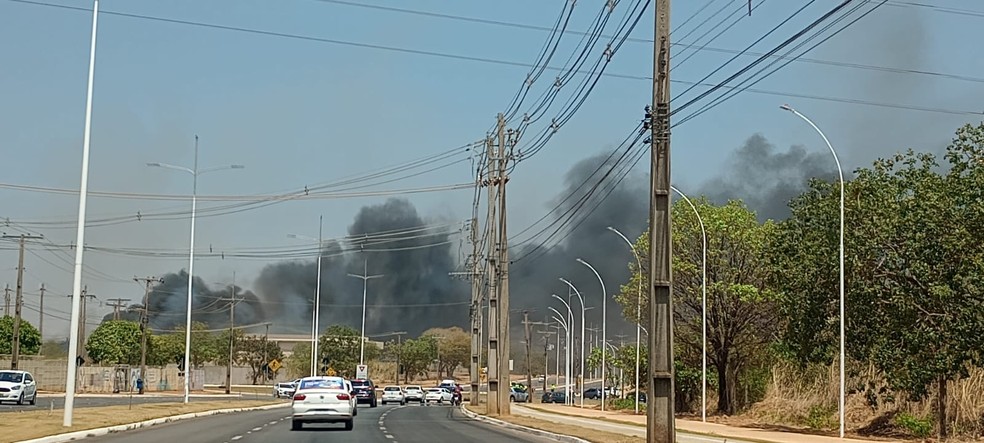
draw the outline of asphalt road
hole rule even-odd
[[[436,441],[488,443],[511,442],[546,443],[550,440],[525,435],[468,419],[459,411],[449,406],[388,405],[375,408],[360,405],[353,431],[345,431],[342,424],[319,424],[307,425],[300,431],[291,431],[289,408],[229,414],[175,422],[138,430],[92,438],[93,442],[108,442],[173,443],[178,442],[259,443],[263,442],[294,443],[314,442],[328,440],[341,443],[431,443]]]
[[[17,405],[13,403],[6,403],[0,404],[0,413],[36,410],[62,409],[64,405],[64,395],[55,397],[38,397],[36,405]],[[75,397],[74,408],[100,407],[118,405],[128,405],[130,401],[125,395],[117,397]],[[163,397],[156,397],[133,395],[132,400],[133,404],[162,403],[182,403],[184,398],[179,396]],[[192,396],[190,402],[217,401],[227,400],[231,397],[196,397]],[[243,399],[248,400],[254,398],[251,394],[242,396],[230,398],[233,400]],[[272,396],[260,396],[255,398],[264,400],[273,400]]]

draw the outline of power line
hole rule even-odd
[[[438,13],[404,8],[398,8],[351,2],[342,0],[316,0],[327,3],[334,3],[363,8],[374,9],[413,15],[426,16],[450,20],[543,32],[550,32],[553,28],[542,26],[504,21],[484,19],[459,15]],[[984,82],[984,78],[965,75],[918,69],[903,68],[802,57],[795,62],[815,64],[854,69],[917,75],[923,75],[970,82]],[[926,8],[963,15],[984,17],[984,11],[941,7],[936,5],[897,0],[889,0],[888,5],[899,7]],[[678,42],[672,42],[671,46],[684,49],[729,54],[737,54],[743,52],[739,50]],[[652,44],[653,40],[649,38],[630,37],[625,40],[633,43]],[[674,32],[683,27],[697,14],[716,0],[711,0],[696,13],[680,24]],[[588,31],[566,30],[565,33],[579,35],[590,35]],[[762,56],[760,52],[746,51],[744,56]],[[759,7],[765,0],[761,0],[753,9]],[[681,55],[684,51],[672,55],[674,57]],[[606,34],[601,37],[612,37]]]
[[[477,57],[431,51],[425,51],[381,45],[375,45],[314,37],[194,22],[188,22],[187,25],[212,28],[334,44],[359,46],[386,51],[408,53],[507,66],[530,68],[530,63],[490,58]],[[957,115],[984,115],[984,112],[927,107],[863,100],[850,99],[821,95],[815,95],[749,88],[742,92],[853,104]],[[880,66],[797,57],[796,61],[850,68],[907,74],[929,75],[944,78],[974,82],[984,82],[984,78],[945,73],[933,71]],[[182,24],[185,21],[100,10],[102,14],[117,15],[127,17]],[[91,9],[26,0],[6,0],[12,2],[57,8],[91,12]],[[606,72],[599,75],[610,77],[651,82],[650,76],[610,73]],[[702,50],[735,54],[737,50],[707,47]],[[501,22],[511,26],[543,30],[539,27]],[[778,56],[748,51],[747,56],[760,56],[765,55],[771,58]],[[625,40],[652,43],[651,40],[626,38]],[[690,85],[695,82],[670,80],[674,83]],[[548,70],[559,71],[563,68],[548,66]],[[701,86],[717,87],[713,84],[701,84]],[[578,71],[581,73],[593,74],[593,72]],[[673,44],[686,47],[693,45]]]

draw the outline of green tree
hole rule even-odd
[[[427,369],[431,363],[436,357],[436,343],[432,338],[423,337],[416,339],[410,339],[403,341],[400,347],[400,362],[403,369],[404,379],[404,383],[408,383],[419,376],[427,374]]]
[[[214,342],[214,346],[217,353],[214,362],[216,365],[223,366],[227,365],[230,353],[229,351],[230,345],[229,340],[230,332],[229,329],[216,333],[212,336]],[[236,356],[243,351],[243,342],[247,335],[240,329],[235,329],[233,335],[233,364],[246,364],[243,360]]]
[[[40,351],[42,342],[40,333],[33,325],[22,319],[19,326],[20,346],[19,351],[21,354],[28,355],[36,354]],[[0,354],[12,354],[13,329],[13,317],[8,315],[0,318]]]
[[[769,283],[770,268],[766,256],[768,241],[776,226],[770,221],[759,223],[754,212],[739,201],[732,201],[722,206],[711,205],[706,199],[698,199],[693,202],[704,223],[707,236],[707,313],[708,362],[717,372],[718,410],[726,414],[735,414],[739,405],[737,395],[742,375],[761,359],[761,354],[774,335],[774,294]],[[702,240],[701,229],[693,209],[682,199],[673,204],[673,283],[676,354],[687,367],[699,367],[702,350],[703,297],[702,290]],[[649,319],[648,268],[640,275],[634,261],[629,265],[633,275],[616,296],[623,308],[623,316],[636,322],[637,301],[641,300],[642,319]],[[649,241],[647,232],[636,242],[636,249],[642,258],[648,255]],[[641,278],[643,290],[640,300],[638,291]]]
[[[274,359],[279,359],[283,357],[282,351],[279,345],[273,341],[268,341],[265,337],[252,335],[253,336],[243,336],[238,342],[235,360],[237,363],[248,365],[250,368],[251,383],[255,385],[257,381],[263,374],[268,362]]]
[[[979,333],[984,327],[984,230],[984,124],[962,127],[946,152],[947,168],[941,172],[934,155],[909,152],[876,161],[870,169],[861,169],[847,190],[846,252],[849,265],[847,272],[847,337],[850,357],[872,363],[885,374],[891,388],[908,393],[914,400],[926,397],[934,386],[936,390],[937,432],[944,438],[948,433],[946,383],[966,376],[968,366],[984,364],[984,335]],[[816,281],[812,291],[796,280],[782,290],[787,293],[785,312],[799,328],[787,328],[784,339],[794,350],[817,344],[832,348],[831,324],[836,324],[836,265],[826,268],[831,277]],[[817,223],[811,241],[799,245],[794,228],[808,225],[812,219],[836,220],[837,193],[813,191],[799,198],[791,221],[779,238],[779,264],[787,267],[790,274],[822,260],[814,255],[836,250],[836,225]],[[816,318],[803,318],[811,314],[795,310],[799,304],[816,303]],[[818,183],[813,189],[830,189]],[[800,357],[817,357],[800,351]],[[809,296],[822,300],[811,302]]]
[[[148,341],[147,364],[153,366],[164,367],[170,364],[176,364],[184,353],[184,334],[170,333],[159,335],[152,334],[148,336]]]
[[[354,378],[356,371],[356,367],[359,363],[361,344],[361,335],[356,329],[343,325],[331,325],[319,338],[318,359],[319,371],[323,359],[327,357],[330,367],[343,377]],[[370,344],[365,346],[365,361],[375,358],[379,351],[376,347]]]
[[[454,371],[460,366],[469,365],[471,354],[471,336],[459,327],[452,327],[450,328],[433,328],[429,329],[422,334],[422,337],[432,337],[435,341],[435,355],[438,360],[439,373],[448,378],[453,378]]]
[[[284,368],[289,377],[296,378],[306,377],[311,375],[311,358],[312,348],[310,343],[298,343],[293,348],[290,356],[284,359]]]
[[[141,334],[140,325],[136,322],[121,320],[115,321],[111,320],[100,324],[87,339],[85,346],[88,354],[95,362],[103,364],[122,364],[137,365],[140,361],[140,352]]]

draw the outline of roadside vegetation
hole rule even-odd
[[[923,438],[930,436],[976,439],[984,435],[984,307],[984,124],[961,127],[943,155],[905,151],[857,170],[845,185],[846,399],[846,426],[849,432],[863,435]],[[813,180],[808,191],[789,202],[792,215],[786,220],[761,222],[740,200],[717,206],[702,198],[693,200],[707,230],[708,410],[716,421],[836,432],[838,424],[839,295],[838,271],[839,183]],[[674,288],[678,411],[700,415],[702,233],[692,208],[681,200],[673,204]],[[633,276],[616,296],[627,319],[635,321],[639,282],[648,275],[629,263]],[[648,235],[643,235],[635,244],[641,255],[649,252]],[[648,293],[642,291],[642,319],[648,319]]]

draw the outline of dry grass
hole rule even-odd
[[[72,428],[62,427],[63,416],[61,410],[49,411],[37,410],[3,413],[4,434],[3,438],[7,441],[20,441],[69,432],[126,424],[175,415],[221,409],[262,406],[279,402],[268,400],[239,400],[235,401],[212,401],[208,402],[135,404],[130,410],[126,405],[78,409],[74,415]]]
[[[608,432],[600,431],[589,428],[549,422],[521,416],[512,415],[508,417],[496,417],[497,419],[518,425],[554,433],[578,437],[592,442],[601,443],[645,443],[644,438]],[[486,411],[486,405],[482,404],[478,406],[465,405],[469,410],[478,414],[485,415]]]
[[[776,364],[764,399],[736,417],[715,417],[714,421],[730,424],[765,427],[783,427],[806,430],[816,433],[830,433],[837,428],[838,378],[838,369],[836,365],[825,367],[811,367],[803,371],[790,364]],[[933,424],[935,429],[936,393],[932,392],[929,397],[919,402],[909,402],[905,393],[892,392],[874,367],[856,367],[848,372],[857,374],[848,379],[845,417],[848,431],[863,436],[899,438],[909,436],[908,431],[898,426],[895,419],[898,414],[904,413]],[[970,371],[969,377],[949,384],[947,408],[950,427],[955,441],[979,439],[984,433],[984,369],[976,368]],[[852,387],[866,386],[876,394],[877,404],[872,406],[863,392],[851,393]]]

